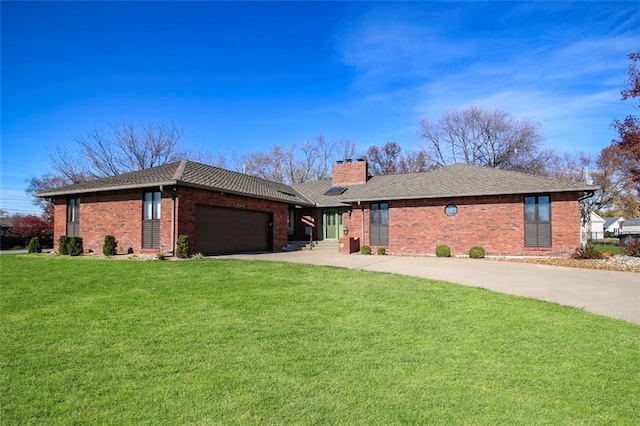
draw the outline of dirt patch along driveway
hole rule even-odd
[[[574,307],[598,314],[635,323],[640,325],[640,277],[639,273],[574,268],[514,262],[502,262],[485,259],[386,256],[352,254],[348,255],[307,251],[298,252],[224,256],[223,257],[292,262],[333,266],[421,277],[488,289],[493,291],[532,298]]]

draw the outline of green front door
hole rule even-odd
[[[324,212],[324,221],[325,235],[325,239],[337,239],[338,235],[338,226],[337,211],[333,210],[329,210]]]

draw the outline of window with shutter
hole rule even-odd
[[[524,211],[525,233],[525,247],[551,247],[552,243],[551,234],[551,211],[550,198],[547,194],[543,196],[528,196],[524,197]]]
[[[385,246],[389,244],[388,239],[388,202],[381,202],[379,203],[371,203],[370,212],[370,244],[374,246]]]
[[[160,248],[160,226],[161,204],[161,193],[158,191],[154,192],[144,192],[143,211],[142,247],[143,249]]]
[[[66,235],[70,237],[79,237],[79,214],[80,198],[70,198],[67,202],[67,228]]]

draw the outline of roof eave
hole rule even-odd
[[[517,192],[499,191],[494,192],[476,193],[439,194],[429,195],[423,195],[389,196],[364,197],[343,199],[339,200],[345,203],[352,203],[362,201],[389,201],[406,200],[429,199],[447,198],[468,197],[496,196],[511,195],[537,194],[552,193],[559,193],[574,192],[578,193],[583,192],[589,193],[589,197],[600,187],[581,187],[583,188],[559,189],[552,190],[546,189],[534,190]]]
[[[247,197],[257,199],[267,200],[277,202],[294,205],[300,205],[309,207],[313,207],[315,204],[306,202],[300,199],[295,199],[289,200],[257,194],[254,194],[240,191],[230,190],[229,189],[197,184],[186,182],[180,182],[180,181],[175,184],[185,187],[200,189],[217,192]]]
[[[134,189],[149,188],[172,185],[177,185],[178,181],[172,180],[173,181],[154,182],[141,184],[119,185],[106,187],[74,189],[73,188],[58,190],[39,192],[33,195],[42,198],[55,197],[55,196],[79,194],[105,192]]]
[[[325,208],[338,207],[347,207],[349,206],[349,202],[343,202],[342,200],[335,203],[325,203],[321,202],[315,203],[316,208],[317,207]]]
[[[296,199],[289,200],[237,191],[227,189],[195,184],[187,182],[175,180],[165,181],[141,184],[119,185],[96,188],[68,189],[40,192],[35,194],[36,197],[45,198],[68,195],[109,192],[123,190],[153,188],[163,186],[172,186],[170,185],[196,188],[254,198],[262,199],[296,205],[302,205],[312,207],[316,205],[306,200],[301,196]]]

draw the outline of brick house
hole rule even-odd
[[[388,254],[433,254],[437,244],[448,244],[454,254],[464,254],[474,245],[483,246],[488,255],[569,255],[580,245],[580,199],[590,196],[598,188],[590,185],[571,183],[520,173],[459,164],[428,172],[369,177],[366,160],[337,162],[333,167],[331,179],[290,186],[210,166],[184,160],[158,167],[82,183],[37,194],[53,200],[55,207],[54,231],[56,243],[60,235],[83,236],[85,251],[101,252],[105,235],[115,235],[119,252],[173,253],[178,235],[188,234],[194,252],[213,254],[259,251],[281,251],[289,241],[308,239],[341,241],[386,248]]]

